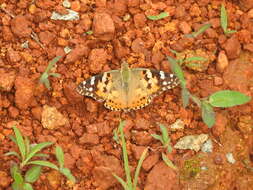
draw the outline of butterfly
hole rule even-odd
[[[109,109],[115,111],[126,111],[136,110],[144,107],[151,103],[152,99],[163,92],[173,88],[179,84],[178,78],[173,74],[162,71],[152,69],[144,68],[130,68],[126,62],[122,62],[120,70],[113,70],[100,74],[93,76],[86,80],[80,83],[76,89],[78,93],[82,95],[91,97],[100,102],[104,102],[104,106]]]

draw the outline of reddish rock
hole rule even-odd
[[[115,56],[119,59],[121,59],[127,55],[129,54],[129,49],[125,47],[121,44],[119,40],[115,39],[117,40],[113,40],[113,44]]]
[[[241,8],[245,11],[249,10],[249,9],[253,8],[253,1],[251,0],[239,0],[239,4]]]
[[[87,111],[91,113],[96,113],[98,110],[99,103],[98,102],[93,100],[94,99],[89,98],[85,98],[85,103]]]
[[[139,6],[140,2],[140,0],[127,0],[128,7],[135,7]]]
[[[137,131],[132,134],[133,136],[134,141],[135,139],[136,144],[141,145],[149,145],[153,139],[148,132],[144,131]]]
[[[106,13],[97,13],[99,12],[95,13],[93,21],[93,28],[94,36],[95,36],[102,40],[107,41],[112,40],[114,36],[115,30],[114,22],[113,21],[110,15]]]
[[[79,138],[80,145],[81,144],[86,144],[95,145],[99,143],[99,139],[98,135],[94,134],[92,134],[84,133],[81,138]]]
[[[82,148],[75,144],[72,144],[69,151],[70,151],[72,157],[76,160],[80,157],[82,150]]]
[[[114,1],[113,8],[113,12],[114,10],[115,15],[122,16],[126,13],[127,9],[127,4],[126,0],[116,0],[118,1]]]
[[[11,182],[11,177],[4,171],[0,171],[0,180],[1,178],[0,183],[0,188],[4,188],[5,189],[6,188],[7,189]]]
[[[249,89],[247,89],[251,86],[251,82],[253,75],[253,64],[246,61],[235,60],[235,61],[230,62],[230,63],[223,75],[223,77],[225,84],[229,86],[230,89],[237,90],[244,93],[249,93]]]
[[[155,51],[157,52],[153,52],[151,60],[151,62],[155,64],[155,65],[158,64],[163,61],[165,57],[160,51]]]
[[[135,128],[138,129],[146,130],[150,128],[151,128],[151,125],[150,121],[147,120],[142,118],[137,118],[135,122]]]
[[[140,38],[135,39],[132,43],[131,50],[132,48],[133,52],[138,53],[143,53],[146,49],[145,50],[145,45],[144,41]]]
[[[11,106],[8,108],[9,115],[13,118],[16,118],[19,114],[19,110],[15,107]]]
[[[142,166],[145,171],[149,171],[159,160],[159,154],[153,154],[149,156],[144,160],[144,161],[142,165]]]
[[[248,43],[250,44],[245,44],[243,47],[244,49],[250,51],[252,54],[253,52],[253,43]]]
[[[192,30],[190,25],[185,21],[183,21],[179,23],[179,28],[184,34],[188,34],[191,33]]]
[[[61,183],[62,174],[60,174],[60,172],[56,170],[51,170],[50,172],[46,173],[46,180],[50,186],[51,188],[49,189],[58,189]]]
[[[223,83],[223,79],[220,77],[215,76],[214,79],[214,85],[217,86],[224,84]]]
[[[137,146],[133,144],[131,145],[131,149],[136,160],[139,160],[143,152],[147,147],[143,146]]]
[[[79,12],[81,8],[81,6],[80,1],[75,1],[71,2],[71,9],[77,12]]]
[[[14,36],[11,31],[10,27],[6,26],[3,26],[2,29],[2,38],[6,41],[11,42],[9,41],[13,41],[14,37]]]
[[[253,17],[253,9],[250,9],[248,12],[248,17],[252,19]]]
[[[55,38],[56,37],[55,34],[51,33],[53,32],[46,31],[41,32],[39,34],[39,38],[41,42],[45,45],[49,45]]]
[[[155,165],[153,169],[149,172],[144,189],[145,190],[169,190],[178,189],[176,188],[177,184],[177,176],[174,170],[169,167],[163,162],[159,162],[159,163]]]
[[[241,51],[241,46],[239,40],[235,37],[230,37],[232,38],[228,39],[224,45],[225,50],[228,58],[231,59],[233,59],[238,58]]]
[[[9,48],[7,54],[8,58],[11,63],[15,63],[20,61],[21,59],[21,57],[18,51],[16,51],[11,48]]]
[[[216,116],[216,122],[214,126],[212,128],[212,133],[216,136],[218,137],[219,136],[225,131],[228,120],[225,115],[221,114],[222,113],[217,113]]]
[[[122,177],[123,171],[121,167],[120,161],[116,158],[114,156],[110,156],[102,155],[100,156],[96,155],[92,158],[95,159],[98,166],[95,167],[92,172],[95,182],[95,183],[98,188],[98,189],[105,190],[106,190],[118,183],[118,181],[113,177],[112,173],[114,173],[119,176]]]
[[[33,117],[39,121],[41,121],[42,109],[42,107],[38,106],[39,107],[35,107],[31,109],[31,114],[32,112]]]
[[[145,26],[146,24],[147,19],[145,15],[146,14],[140,13],[136,14],[134,16],[134,23],[136,28],[141,28]]]
[[[89,60],[88,65],[89,63],[90,72],[94,73],[98,73],[101,72],[101,71],[103,67],[106,63],[108,58],[108,54],[107,54],[106,50],[102,49],[93,49],[90,54],[89,56]]]
[[[9,92],[12,88],[13,87],[16,75],[14,71],[8,72],[7,73],[4,69],[0,69],[0,88],[1,90]]]
[[[64,156],[64,165],[65,163],[64,167],[71,169],[75,168],[76,159],[73,158],[69,153],[65,153]]]
[[[16,91],[15,94],[15,102],[18,108],[23,110],[27,109],[30,105],[34,97],[33,96],[34,89],[34,85],[33,81],[29,78],[18,76],[15,81],[15,87]]]
[[[72,63],[82,58],[83,57],[87,57],[89,53],[89,48],[86,46],[81,44],[77,46],[73,49],[72,50],[66,57],[65,62],[68,63]]]
[[[228,64],[229,64],[228,59],[225,53],[225,51],[220,51],[218,57],[217,61],[216,68],[218,72],[223,73],[226,68],[227,68]]]
[[[29,37],[31,34],[32,30],[30,26],[31,26],[31,23],[25,16],[19,15],[17,16],[11,20],[11,29],[14,34],[21,38],[24,37]]]
[[[79,21],[81,22],[77,25],[80,25],[84,31],[87,31],[91,29],[92,22],[88,14],[84,14],[83,16],[82,14],[82,20]]]
[[[83,96],[82,96],[75,91],[77,90],[75,90],[77,86],[75,83],[66,83],[65,85],[64,83],[63,91],[65,96],[70,104],[75,104],[82,103],[83,101]]]

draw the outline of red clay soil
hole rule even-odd
[[[11,163],[16,158],[4,156],[6,152],[18,149],[8,137],[13,133],[12,126],[16,125],[33,144],[50,140],[64,149],[66,165],[77,179],[77,183],[73,187],[61,174],[48,168],[43,168],[43,174],[33,186],[35,190],[58,189],[91,190],[123,190],[121,186],[112,175],[112,171],[125,179],[121,148],[113,139],[113,130],[117,128],[120,120],[126,120],[125,132],[130,163],[133,172],[143,150],[149,146],[149,153],[143,164],[138,181],[138,190],[252,190],[253,184],[252,162],[253,158],[253,101],[247,104],[227,109],[216,109],[216,125],[210,129],[203,123],[199,109],[193,102],[185,110],[182,106],[181,92],[180,87],[166,92],[155,98],[151,104],[143,109],[127,113],[116,112],[108,110],[100,103],[90,98],[79,95],[75,89],[79,83],[93,75],[113,69],[119,69],[121,60],[125,59],[131,67],[146,67],[171,72],[166,56],[172,56],[171,49],[179,52],[200,50],[210,57],[210,62],[200,70],[183,67],[189,91],[200,97],[206,97],[217,90],[231,89],[253,96],[253,0],[247,0],[163,0],[70,0],[71,9],[79,13],[79,19],[70,21],[54,20],[50,19],[53,11],[64,14],[67,12],[61,1],[43,0],[0,0],[1,5],[0,16],[0,172],[0,190],[10,190],[12,181],[9,170]],[[168,156],[178,168],[176,172],[162,162],[161,153],[166,151],[161,147],[161,143],[149,135],[161,133],[157,123],[162,123],[168,128],[173,146],[182,136],[205,133],[211,138],[214,146],[212,153],[195,152],[191,150],[173,150]],[[61,74],[60,78],[49,77],[52,89],[49,90],[39,83],[39,78],[51,60],[57,56],[62,56],[54,71]],[[229,15],[228,28],[238,32],[225,36],[220,24],[220,3],[224,4]],[[184,35],[198,30],[204,23],[211,23],[212,27],[196,38],[188,38]],[[173,131],[169,128],[177,119],[181,119],[185,126],[184,130]],[[167,12],[170,16],[156,21],[147,19],[147,15],[157,15],[162,12]],[[53,145],[44,152],[50,154],[49,160],[56,163]],[[225,156],[232,153],[236,163],[229,163]],[[63,50],[67,46],[73,49],[69,54]],[[47,120],[52,116],[53,120]]]

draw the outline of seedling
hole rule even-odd
[[[119,181],[119,183],[123,186],[124,190],[136,190],[137,188],[137,182],[141,166],[143,162],[146,157],[148,149],[145,149],[142,154],[139,161],[138,160],[137,168],[136,168],[133,180],[132,181],[131,175],[128,158],[126,143],[123,130],[124,125],[124,121],[121,121],[118,128],[119,128],[120,135],[122,147],[123,157],[125,174],[126,176],[126,181],[125,181],[114,173],[113,172],[113,176]]]
[[[168,131],[166,127],[164,126],[165,125],[159,124],[161,132],[161,135],[153,134],[150,135],[157,140],[159,140],[162,144],[164,148],[167,148],[165,149],[169,152],[167,153],[171,153],[172,152],[172,148],[169,136],[168,135]]]
[[[94,31],[90,30],[86,32],[85,33],[85,34],[90,35],[94,34],[93,33],[93,32]]]
[[[163,12],[158,15],[151,15],[147,16],[148,19],[156,21],[156,20],[160,20],[169,16],[170,15],[166,12]]]
[[[51,89],[50,82],[48,78],[50,76],[57,77],[58,79],[61,75],[58,73],[51,73],[50,71],[59,60],[61,57],[62,56],[58,56],[56,57],[52,60],[49,63],[45,71],[41,76],[39,81],[40,81],[41,84],[42,82],[49,91]]]
[[[58,146],[56,154],[60,167],[59,168],[54,164],[50,162],[43,160],[33,160],[33,158],[37,157],[41,158],[45,158],[50,157],[46,154],[40,153],[41,150],[53,144],[52,142],[45,142],[37,144],[30,144],[28,137],[23,137],[21,133],[18,128],[14,126],[13,128],[15,136],[10,137],[13,142],[18,146],[19,152],[11,151],[5,154],[7,156],[15,156],[18,158],[19,164],[14,162],[10,169],[11,175],[14,181],[12,185],[13,190],[31,190],[33,189],[32,185],[39,177],[41,173],[42,167],[43,166],[49,167],[57,170],[67,177],[71,181],[75,182],[74,178],[71,174],[69,170],[63,167],[64,161],[64,155],[60,151]],[[23,171],[25,166],[31,167],[27,171]]]
[[[209,24],[204,24],[199,30],[194,32],[190,34],[186,34],[185,36],[191,38],[195,38],[199,35],[203,33],[209,28],[211,27],[211,24],[207,23]]]
[[[169,167],[175,170],[177,170],[178,169],[168,157],[163,153],[162,154],[162,158],[165,164]]]
[[[220,20],[221,26],[223,30],[225,35],[231,34],[237,32],[236,30],[230,30],[227,28],[228,24],[228,20],[226,8],[225,8],[224,4],[221,5],[220,14]]]
[[[201,108],[201,115],[203,120],[206,125],[210,128],[215,124],[215,113],[213,109],[213,107],[220,107],[224,108],[231,107],[238,105],[244,104],[250,101],[251,97],[236,91],[227,90],[219,91],[210,95],[209,97],[201,99],[190,93],[186,87],[186,80],[185,80],[183,72],[177,61],[171,57],[168,56],[168,61],[170,62],[172,69],[173,73],[178,77],[181,85],[182,90],[181,93],[182,97],[183,105],[184,108],[188,106],[190,98],[195,104],[196,102],[197,106]]]

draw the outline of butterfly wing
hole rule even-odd
[[[128,107],[132,109],[139,109],[146,106],[151,102],[154,97],[162,93],[162,92],[173,88],[179,84],[179,80],[178,79],[175,75],[161,71],[151,69],[139,68],[135,68],[137,69],[132,69],[131,80],[129,87],[128,96]]]
[[[126,102],[127,98],[126,96],[127,96],[123,88],[122,87],[122,82],[121,75],[119,70],[112,70],[112,71],[101,73],[103,74],[96,75],[80,83],[77,88],[77,92],[82,95],[91,97],[98,101],[102,102],[106,102],[104,104],[106,108],[113,110],[119,110],[123,109],[127,106]]]

